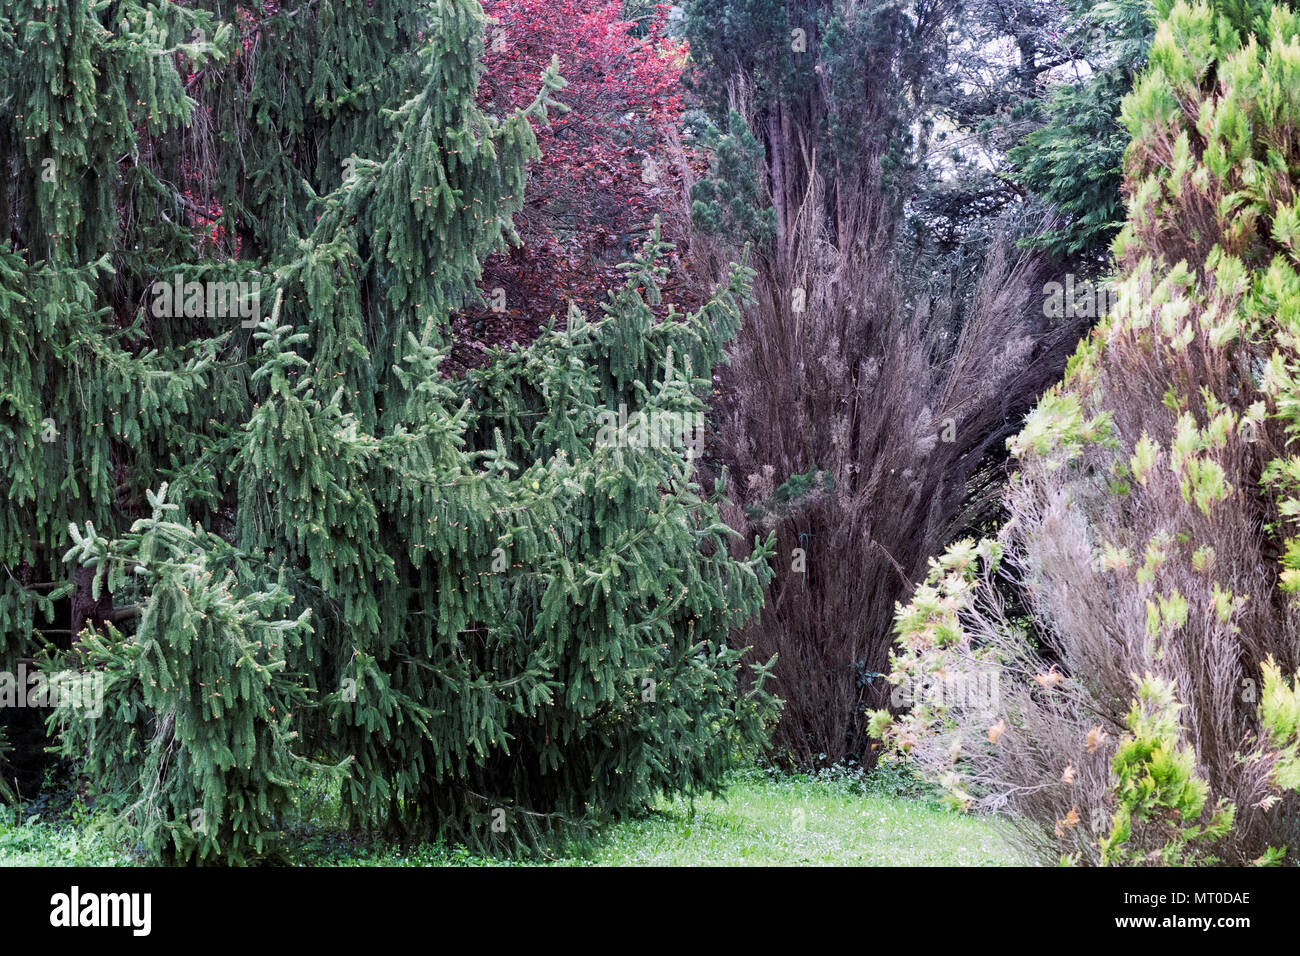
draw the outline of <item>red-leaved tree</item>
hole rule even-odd
[[[597,315],[606,292],[621,281],[617,268],[645,239],[657,215],[662,219],[665,237],[679,245],[666,298],[686,307],[695,305],[684,278],[688,209],[685,199],[689,179],[699,167],[696,156],[679,145],[686,44],[666,37],[667,5],[658,6],[653,17],[639,25],[623,19],[622,3],[584,0],[484,0],[484,11],[491,19],[486,32],[485,74],[480,87],[480,103],[498,114],[519,107],[535,95],[537,77],[555,54],[569,86],[557,97],[570,111],[553,113],[550,125],[536,129],[542,156],[530,169],[525,208],[514,219],[522,245],[488,260],[481,285],[486,304],[464,312],[457,320],[459,340],[494,344],[527,340],[553,315],[565,315],[570,300],[590,315]]]

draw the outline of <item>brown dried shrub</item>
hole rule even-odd
[[[1079,326],[1045,320],[1041,292],[1051,266],[1042,255],[1018,250],[1010,238],[1000,238],[987,257],[978,287],[963,307],[957,294],[907,303],[896,262],[891,218],[876,176],[857,181],[851,202],[841,181],[835,205],[823,201],[827,186],[808,156],[809,181],[803,201],[790,219],[797,233],[780,237],[784,255],[757,257],[754,299],[724,372],[715,428],[717,457],[730,469],[732,503],[723,515],[746,539],[777,532],[777,571],[762,618],[737,638],[762,660],[777,653],[776,692],[787,704],[775,738],[776,750],[801,767],[873,758],[864,723],[866,711],[887,702],[889,689],[880,674],[887,671],[894,603],[907,598],[930,557],[996,505],[1004,442],[1036,398],[1060,373]],[[825,210],[835,208],[834,230],[825,222]],[[702,260],[704,243],[697,240],[693,253]]]

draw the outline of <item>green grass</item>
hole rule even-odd
[[[0,807],[0,867],[71,866],[113,867],[139,865],[139,861],[119,842],[111,840],[99,829],[67,820],[50,822],[35,814],[15,821],[11,810]]]
[[[733,778],[724,799],[666,800],[650,815],[609,827],[582,847],[556,859],[530,861],[535,865],[601,866],[914,865],[974,866],[1024,863],[986,819],[963,815],[927,799],[900,795],[869,779],[839,775],[775,777],[751,771]],[[463,848],[426,843],[407,849],[321,827],[302,826],[293,831],[283,850],[289,863],[311,866],[402,866],[507,865],[505,861],[475,856]],[[89,823],[14,820],[0,815],[0,866],[129,865],[138,861]]]
[[[1013,865],[1021,862],[989,823],[922,800],[871,793],[849,783],[791,777],[773,780],[741,780],[732,785],[725,800],[696,801],[694,814],[682,800],[672,802],[654,817],[629,822],[612,829],[590,860],[599,865],[875,865],[898,866],[935,865]]]

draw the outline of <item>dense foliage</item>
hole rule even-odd
[[[486,259],[480,286],[484,302],[466,309],[457,321],[469,341],[527,341],[555,314],[563,315],[571,302],[585,311],[598,310],[607,290],[622,281],[617,267],[637,252],[659,217],[664,236],[674,243],[665,291],[677,301],[700,304],[692,283],[685,282],[687,223],[683,194],[699,160],[679,143],[685,98],[681,78],[686,59],[685,44],[667,35],[669,7],[661,5],[633,23],[616,0],[594,3],[571,0],[487,0],[483,10],[489,17],[478,101],[495,110],[525,108],[536,92],[536,77],[556,56],[567,82],[546,122],[533,120],[540,155],[530,166],[523,207],[513,218],[521,243]]]
[[[102,716],[67,694],[53,717],[64,754],[82,760],[91,796],[121,811],[120,820],[155,858],[244,860],[266,851],[306,772],[336,774],[350,821],[507,848],[532,843],[553,826],[637,810],[658,793],[714,788],[736,755],[760,746],[775,705],[758,678],[739,691],[740,656],[726,635],[760,607],[766,550],[733,560],[715,498],[704,498],[693,473],[708,377],[738,322],[750,275],[740,266],[689,316],[660,303],[669,249],[654,231],[594,316],[571,310],[526,349],[490,352],[483,367],[455,381],[443,377],[449,315],[475,299],[484,261],[511,239],[536,136],[565,81],[550,64],[520,108],[491,113],[477,102],[486,21],[476,0],[336,0],[299,8],[128,0],[57,0],[34,13],[12,2],[0,7],[0,135],[8,157],[3,205],[13,230],[0,262],[5,508],[0,525],[0,611],[5,669],[36,658],[48,669],[103,679]]]
[[[1120,104],[1133,85],[1134,76],[1144,63],[1153,28],[1144,0],[1105,0],[1088,4],[1067,22],[1079,53],[1071,66],[1082,79],[1055,87],[1045,105],[1046,121],[1007,152],[1017,178],[1039,199],[1052,204],[1061,215],[1061,223],[1031,240],[1094,271],[1104,271],[1109,261],[1109,245],[1126,218],[1121,189],[1123,156],[1129,139],[1120,119]]]
[[[51,796],[114,822],[114,845],[151,862],[294,860],[284,841],[306,793],[323,793],[353,835],[460,841],[459,855],[517,853],[618,817],[718,790],[728,772],[764,752],[767,768],[860,768],[888,755],[883,777],[937,783],[956,807],[1010,813],[1025,849],[1045,861],[1104,865],[1278,863],[1300,854],[1300,354],[1300,213],[1300,16],[1283,0],[329,0],[0,0],[0,706],[0,802],[39,807]]]

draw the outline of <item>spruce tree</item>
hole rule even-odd
[[[1088,269],[1104,268],[1109,263],[1109,245],[1123,224],[1122,165],[1128,139],[1120,118],[1121,101],[1132,89],[1135,76],[1143,65],[1154,29],[1145,4],[1128,0],[1083,0],[1065,23],[1083,50],[1089,68],[1083,80],[1055,88],[1043,106],[1046,121],[1007,154],[1016,176],[1035,196],[1054,206],[1061,214],[1061,225],[1029,241]]]
[[[597,318],[571,312],[523,350],[491,352],[488,367],[457,381],[444,377],[447,316],[473,299],[483,259],[510,239],[535,136],[563,82],[553,64],[527,108],[497,117],[475,103],[484,18],[474,0],[337,2],[252,14],[213,3],[58,1],[34,20],[2,6],[0,71],[24,80],[0,107],[0,133],[15,149],[3,198],[19,237],[0,253],[5,439],[11,481],[0,531],[5,661],[38,653],[48,668],[104,675],[104,715],[61,705],[53,719],[65,755],[81,759],[92,789],[154,859],[244,861],[264,852],[291,809],[302,774],[336,767],[349,821],[505,848],[530,845],[557,825],[635,811],[658,792],[715,789],[736,754],[760,746],[775,705],[758,677],[739,690],[742,654],[727,647],[727,632],[760,607],[768,546],[736,559],[714,495],[702,495],[683,423],[697,423],[724,343],[735,331],[751,274],[740,266],[700,311],[655,321],[666,246],[655,235]],[[164,285],[242,280],[239,311],[148,308]],[[92,69],[94,55],[115,56],[113,72]],[[48,150],[58,189],[40,179]]]
[[[67,637],[87,620],[132,610],[95,600],[66,573],[60,560],[68,524],[91,520],[104,529],[129,525],[134,495],[190,459],[208,454],[219,434],[208,423],[239,408],[239,374],[216,373],[216,360],[237,361],[237,349],[204,319],[149,329],[149,315],[136,307],[152,278],[193,266],[190,230],[182,226],[174,163],[150,153],[152,146],[190,121],[194,110],[172,58],[210,58],[219,52],[214,44],[179,45],[193,30],[224,37],[204,11],[153,2],[92,3],[87,0],[57,0],[37,8],[8,0],[0,5],[0,66],[7,96],[0,102],[0,154],[7,158],[0,207],[11,233],[0,259],[0,482],[6,489],[0,528],[0,649],[6,669],[34,650],[33,628]]]

